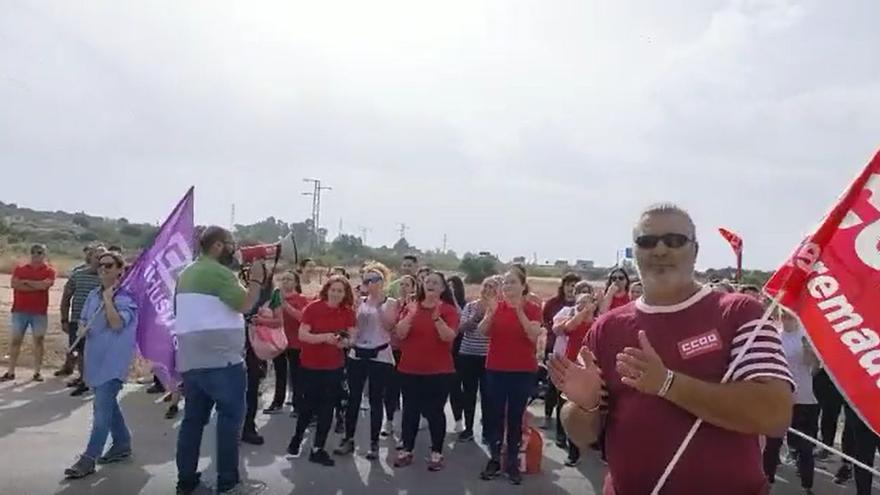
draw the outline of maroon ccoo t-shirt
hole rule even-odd
[[[642,495],[650,493],[696,419],[693,415],[662,398],[641,393],[622,383],[616,368],[616,355],[626,347],[638,347],[638,330],[644,330],[651,344],[669,369],[706,381],[719,383],[763,313],[761,305],[750,297],[738,294],[721,294],[704,287],[688,300],[675,306],[649,306],[641,300],[603,315],[588,333],[584,343],[596,356],[608,390],[608,409],[605,421],[605,448],[609,469],[604,488],[604,495]],[[769,493],[769,486],[762,469],[762,457],[757,436],[738,433],[703,423],[668,479],[661,494],[759,495]],[[737,367],[732,380],[749,380],[759,377],[773,377],[793,383],[781,346],[778,330],[769,324],[760,330],[757,338]]]

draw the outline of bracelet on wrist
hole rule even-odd
[[[666,373],[666,377],[663,384],[657,394],[660,397],[666,397],[674,381],[675,377],[675,373],[672,371],[667,369]]]

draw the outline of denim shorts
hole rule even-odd
[[[47,315],[43,315],[20,312],[15,312],[11,314],[12,325],[11,323],[13,336],[23,337],[29,327],[34,336],[44,336],[48,328],[48,320]]]

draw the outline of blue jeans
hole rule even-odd
[[[527,404],[534,387],[535,373],[527,372],[508,372],[487,370],[485,376],[490,408],[489,431],[488,437],[491,457],[500,461],[502,442],[506,425],[507,455],[507,468],[516,467],[522,436],[522,423]]]
[[[46,334],[48,326],[48,319],[46,314],[38,314],[19,312],[14,312],[11,314],[12,332],[13,336],[20,337],[24,336],[29,327],[32,331],[34,337],[41,337]]]
[[[239,439],[245,412],[246,374],[243,363],[222,368],[188,370],[182,374],[184,395],[186,401],[183,418],[178,436],[176,460],[178,471],[178,487],[187,490],[195,488],[201,479],[197,469],[204,426],[209,422],[212,409],[216,404],[217,414],[216,446],[217,450],[217,492],[223,492],[229,490],[239,483]]]
[[[123,384],[121,380],[113,379],[94,387],[93,416],[93,423],[89,441],[84,455],[92,459],[96,459],[102,455],[108,435],[112,435],[113,445],[118,448],[130,448],[131,440],[131,435],[125,423],[117,398]]]

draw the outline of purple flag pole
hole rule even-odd
[[[192,261],[194,249],[193,187],[191,187],[162,225],[151,245],[142,252],[119,285],[133,294],[137,302],[139,315],[136,339],[140,355],[153,363],[154,372],[168,390],[176,390],[176,385],[179,381],[175,365],[176,340],[174,334],[174,298],[177,279],[179,272]]]

